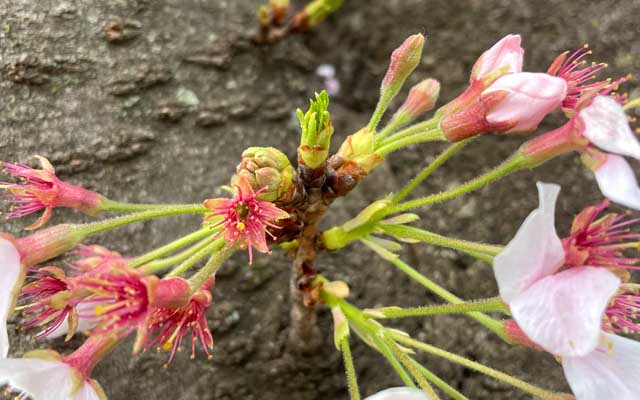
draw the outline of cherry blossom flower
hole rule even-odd
[[[365,400],[430,400],[431,398],[423,391],[417,389],[406,387],[397,387],[384,390],[366,398]]]
[[[640,378],[640,374],[635,366],[640,360],[640,343],[617,336],[610,332],[624,332],[640,330],[636,322],[640,297],[628,290],[634,286],[622,284],[618,271],[620,266],[627,267],[630,262],[614,253],[607,253],[606,232],[610,233],[613,244],[630,237],[621,233],[621,229],[638,221],[632,220],[626,221],[614,214],[595,220],[603,205],[588,208],[576,217],[570,237],[560,240],[555,229],[555,204],[559,190],[559,186],[538,183],[540,206],[528,216],[514,238],[494,260],[494,270],[502,298],[509,306],[515,322],[505,323],[506,332],[517,343],[544,350],[560,358],[567,379],[578,400],[599,400],[608,395],[612,398],[634,400],[638,399],[637,392],[630,386]]]
[[[213,227],[222,226],[223,228],[215,237],[223,235],[229,246],[239,245],[244,248],[248,248],[249,254],[249,264],[253,261],[252,247],[263,253],[268,253],[267,234],[274,240],[275,236],[267,228],[280,228],[273,222],[290,217],[288,213],[276,207],[273,203],[258,200],[257,197],[263,189],[254,192],[247,180],[242,176],[237,180],[236,195],[232,199],[218,198],[205,200],[204,206],[212,212],[208,218],[222,216],[223,220],[218,223]]]
[[[583,356],[591,352],[599,343],[602,317],[610,299],[617,291],[621,283],[620,278],[607,269],[594,266],[576,266],[561,270],[565,263],[564,247],[555,230],[555,204],[560,187],[556,185],[538,183],[540,206],[528,216],[514,238],[494,260],[494,270],[502,299],[509,305],[514,319],[530,339],[550,353],[565,356]]]
[[[12,164],[0,161],[0,166],[8,174],[18,179],[21,183],[0,182],[0,188],[7,190],[9,193],[3,196],[8,201],[15,204],[7,215],[8,218],[19,218],[44,209],[43,215],[31,225],[24,229],[32,230],[38,228],[45,224],[50,218],[53,208],[60,207],[74,208],[88,215],[94,215],[98,210],[102,197],[96,193],[63,181],[57,178],[54,168],[46,158],[40,156],[36,156],[41,165],[42,169],[36,170],[24,164]]]

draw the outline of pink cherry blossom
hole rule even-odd
[[[99,194],[61,180],[56,176],[54,168],[46,158],[36,155],[43,169],[37,170],[23,164],[12,164],[0,161],[0,166],[8,174],[18,179],[19,183],[0,182],[0,188],[7,190],[9,193],[3,196],[8,201],[15,204],[7,215],[8,218],[19,218],[44,209],[43,215],[35,222],[25,229],[36,229],[45,224],[50,218],[53,209],[57,207],[64,207],[73,208],[87,214],[92,215],[96,213],[102,198]]]
[[[501,296],[510,307],[513,317],[526,335],[535,343],[553,354],[563,356],[584,356],[594,350],[600,338],[602,318],[609,301],[621,284],[619,277],[607,269],[594,266],[582,266],[561,270],[566,260],[562,243],[555,230],[555,204],[559,190],[558,185],[538,184],[540,206],[529,215],[514,238],[494,260],[494,269]]]
[[[522,71],[524,50],[521,46],[521,39],[520,35],[509,34],[503,38],[482,54],[473,66],[470,78],[471,81],[483,79],[492,74],[501,73],[499,74],[518,73]]]
[[[276,207],[273,203],[256,199],[263,189],[254,192],[247,180],[242,175],[237,183],[235,197],[229,199],[219,198],[205,200],[204,206],[213,212],[208,218],[223,216],[222,220],[213,227],[222,226],[223,228],[216,236],[223,235],[229,246],[239,245],[249,250],[249,263],[253,260],[252,247],[263,253],[269,253],[266,235],[274,239],[276,238],[267,228],[280,228],[273,222],[290,217],[288,213]]]

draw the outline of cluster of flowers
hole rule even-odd
[[[19,239],[0,232],[0,261],[3,271],[0,289],[0,381],[28,396],[38,399],[67,398],[79,400],[105,398],[99,384],[90,378],[91,370],[116,344],[135,331],[134,353],[154,347],[169,351],[168,365],[182,346],[185,335],[190,333],[192,358],[198,343],[210,358],[213,340],[205,315],[206,309],[211,305],[215,275],[209,276],[199,287],[180,277],[159,277],[145,273],[145,265],[133,267],[130,259],[99,245],[77,244],[81,238],[72,225],[65,224],[46,228]],[[101,213],[101,205],[108,201],[99,194],[60,180],[48,160],[38,157],[43,169],[34,169],[26,165],[0,163],[5,172],[16,178],[18,183],[0,182],[0,187],[8,191],[4,199],[13,204],[8,218],[20,217],[45,209],[44,214],[29,229],[39,228],[47,222],[54,208],[67,206],[92,216]],[[266,237],[268,226],[276,228],[273,222],[289,215],[269,202],[260,200],[243,177],[238,180],[234,197],[230,199],[209,199],[204,202],[204,207],[210,209],[205,219],[224,217],[221,221],[211,225],[211,230],[222,224],[223,229],[211,235],[211,240],[223,235],[229,247],[253,247],[262,252],[268,252]],[[53,351],[34,350],[17,359],[7,358],[9,350],[7,321],[18,308],[25,315],[21,328],[40,328],[35,338],[55,338],[63,336],[69,341],[78,330],[88,335],[88,339],[72,354],[63,356]],[[41,264],[71,249],[68,254],[76,259],[65,269],[55,266]]]

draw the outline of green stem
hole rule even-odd
[[[504,303],[500,297],[494,297],[475,301],[452,304],[444,304],[428,306],[407,308],[395,307],[385,307],[368,310],[365,310],[365,314],[371,318],[377,319],[394,318],[414,317],[443,314],[465,313],[477,311],[480,312],[505,312],[506,310]]]
[[[411,360],[417,370],[428,380],[434,385],[439,388],[454,400],[468,400],[468,398],[447,383],[418,362],[411,358]]]
[[[367,126],[367,128],[374,133],[382,117],[386,111],[389,105],[389,104],[395,95],[396,94],[389,91],[382,91],[380,97],[375,109]]]
[[[99,207],[99,212],[135,212],[146,211],[169,208],[179,206],[185,206],[187,205],[165,204],[142,204],[128,203],[113,201],[102,197]]]
[[[416,388],[416,386],[411,377],[406,371],[402,365],[391,350],[388,348],[387,344],[378,337],[376,335],[372,335],[372,339],[376,349],[387,359],[396,373],[401,379],[405,385],[409,387]]]
[[[223,237],[218,239],[210,241],[208,245],[200,249],[189,257],[167,274],[167,276],[180,276],[201,260],[215,252],[221,249],[225,244]]]
[[[462,195],[480,188],[509,174],[527,167],[527,162],[522,153],[519,151],[497,167],[486,173],[460,186],[450,190],[418,199],[401,203],[388,209],[384,215],[402,212],[415,208],[440,202]]]
[[[503,246],[499,246],[451,238],[443,236],[424,230],[415,227],[403,225],[389,225],[379,224],[379,227],[386,233],[397,238],[417,240],[418,241],[435,245],[465,252],[477,257],[480,255],[484,259],[490,263],[492,262],[494,257],[504,249]]]
[[[535,396],[544,399],[552,399],[561,398],[564,394],[549,391],[533,385],[502,372],[491,368],[479,363],[428,344],[416,340],[401,334],[389,331],[393,339],[399,342],[453,362],[486,375],[515,387]]]
[[[410,145],[427,142],[445,140],[441,130],[437,128],[425,132],[401,138],[390,143],[380,146],[374,153],[380,157],[384,157],[388,154]]]
[[[355,369],[348,338],[346,335],[340,342],[340,347],[343,357],[348,385],[350,400],[360,400],[361,396],[359,391]]]
[[[213,234],[212,230],[209,227],[201,229],[163,246],[133,259],[128,265],[134,268],[148,263],[151,261],[171,253],[190,244]]]
[[[451,145],[432,162],[427,166],[417,175],[397,194],[392,199],[393,204],[396,204],[402,200],[416,188],[421,183],[443,164],[450,158],[464,147],[468,143],[470,139],[467,139]]]
[[[421,133],[432,129],[437,127],[439,120],[434,118],[415,124],[407,128],[402,130],[395,134],[387,138],[383,139],[385,137],[381,134],[385,131],[379,133],[376,148],[389,144],[399,139]]]
[[[134,223],[170,216],[184,214],[191,214],[204,213],[210,211],[199,204],[193,205],[183,205],[167,207],[154,210],[137,213],[82,225],[73,225],[74,229],[77,234],[84,239],[89,236],[111,230]]]
[[[209,246],[212,242],[212,238],[205,238],[196,244],[185,250],[171,257],[152,261],[141,266],[140,269],[145,275],[154,274],[167,269],[172,266],[189,258],[204,248]]]
[[[432,292],[446,301],[455,304],[463,303],[464,301],[423,275],[401,260],[394,254],[373,242],[369,240],[362,240],[362,242],[384,259],[390,262],[395,266],[414,280],[419,283]],[[466,313],[468,315],[489,329],[505,341],[509,342],[501,322],[494,319],[482,313],[474,311]]]
[[[366,317],[360,310],[344,300],[338,298],[326,291],[321,291],[321,297],[324,302],[331,307],[339,307],[343,312],[351,325],[353,325],[354,331],[368,344],[373,348],[379,351],[389,362],[392,367],[401,379],[405,385],[415,388],[415,384],[409,375],[405,370],[389,348],[375,333],[379,330],[380,326]],[[319,279],[324,279],[321,275]]]
[[[385,127],[385,128],[376,135],[376,140],[380,140],[405,125],[409,122],[409,117],[406,113],[402,115],[396,115]]]
[[[192,291],[198,290],[205,281],[217,271],[228,258],[232,255],[235,250],[233,247],[227,246],[211,256],[209,260],[204,267],[199,270],[194,276],[189,279],[189,283]]]
[[[401,349],[399,347],[396,342],[389,337],[384,330],[381,330],[383,340],[405,368],[409,371],[420,387],[428,396],[429,399],[440,400],[440,398],[429,383],[424,376],[415,366],[412,362],[413,360]]]

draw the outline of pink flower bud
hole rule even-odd
[[[397,112],[397,115],[406,114],[410,120],[414,120],[433,108],[438,98],[440,90],[440,83],[434,79],[426,79],[416,85],[411,89],[407,98],[404,103]]]
[[[510,73],[520,73],[522,69],[524,51],[521,46],[521,39],[520,35],[509,34],[503,38],[482,54],[475,63],[471,72],[470,81],[481,80],[494,75],[494,79],[502,75]]]
[[[388,69],[382,83],[382,92],[389,90],[395,95],[401,88],[409,74],[415,69],[419,62],[422,54],[422,50],[424,46],[425,39],[422,34],[416,34],[407,38],[400,47],[393,51]]]

